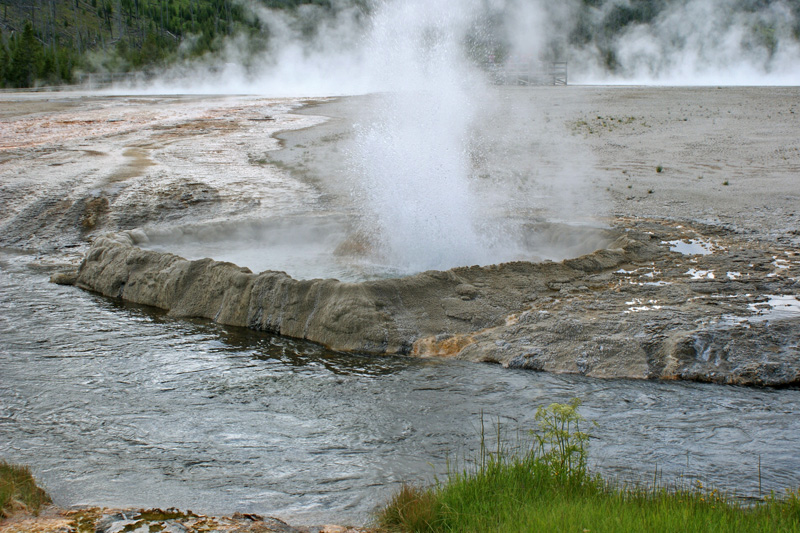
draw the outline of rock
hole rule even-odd
[[[348,533],[348,528],[342,526],[334,525],[325,525],[320,529],[320,533]]]
[[[51,506],[38,516],[15,517],[0,524],[0,531],[11,533],[129,533],[267,533],[309,533],[329,530],[356,533],[367,530],[356,528],[334,529],[341,526],[305,527],[294,527],[277,518],[235,512],[232,516],[205,516],[172,508],[167,509],[127,510],[91,508],[66,510]]]
[[[81,265],[76,285],[109,296],[166,309],[173,316],[209,318],[223,324],[241,326],[321,343],[338,350],[378,353],[408,353],[416,340],[446,331],[453,335],[462,335],[504,324],[509,314],[524,308],[524,303],[549,275],[572,278],[580,276],[582,272],[559,264],[511,263],[484,268],[477,267],[459,268],[444,272],[431,271],[400,279],[388,279],[358,283],[343,283],[336,280],[296,280],[281,272],[264,272],[257,275],[235,265],[206,259],[189,261],[174,255],[139,249],[134,245],[136,237],[125,232],[96,239]],[[609,264],[624,257],[624,252],[616,251],[609,255],[601,251],[576,266],[593,271],[598,267],[597,256]],[[477,298],[476,283],[484,284],[483,297]]]
[[[64,272],[60,272],[53,274],[50,278],[50,282],[61,285],[75,285],[78,277],[78,270]]]
[[[464,283],[459,285],[455,289],[456,293],[464,300],[470,300],[475,298],[478,294],[478,289],[472,285]]]
[[[134,529],[132,526],[136,525],[137,521],[132,519],[132,515],[121,512],[117,512],[112,514],[102,516],[102,518],[95,523],[95,533],[118,533],[124,530],[131,531],[135,531],[142,528],[137,525]],[[145,527],[142,531],[146,531]]]
[[[648,231],[631,228],[605,249],[558,263],[515,263],[425,272],[404,278],[348,283],[331,279],[296,280],[281,272],[252,273],[247,269],[209,259],[189,261],[174,255],[136,248],[137,236],[125,231],[96,239],[79,268],[76,285],[105,295],[165,309],[174,316],[207,318],[222,323],[318,342],[336,350],[378,354],[451,357],[539,371],[578,373],[593,377],[668,378],[767,386],[797,384],[800,380],[800,313],[792,303],[773,313],[777,301],[750,291],[759,289],[769,295],[793,295],[800,262],[774,263],[774,258],[787,252],[773,248],[741,250],[742,244],[715,228],[715,252],[704,256],[676,254],[660,243],[699,234],[695,228],[638,220]]]

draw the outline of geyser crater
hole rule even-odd
[[[332,278],[349,281],[397,277],[430,270],[521,261],[563,260],[600,250],[617,237],[598,221],[603,202],[596,198],[597,188],[587,185],[581,167],[585,151],[563,133],[552,131],[563,126],[539,120],[532,91],[496,86],[488,104],[468,122],[452,122],[461,107],[440,106],[430,93],[377,94],[328,100],[305,107],[298,112],[327,118],[315,127],[278,133],[282,149],[266,153],[262,159],[290,178],[312,185],[320,194],[308,204],[275,218],[234,224],[216,222],[200,227],[186,227],[148,235],[155,249],[174,252],[188,258],[210,257],[243,265],[258,273],[263,270],[283,271],[297,279]]]
[[[131,232],[135,245],[143,249],[175,254],[190,260],[209,258],[247,268],[256,273],[267,271],[283,272],[297,280],[326,279],[353,282],[402,277],[419,273],[390,264],[375,249],[367,238],[358,231],[356,223],[339,214],[319,214],[230,222],[219,221],[171,227],[144,228]],[[578,257],[606,247],[619,235],[607,228],[551,222],[524,221],[517,224],[521,230],[514,245],[518,260],[531,262],[556,261]],[[489,261],[477,266],[486,266],[507,261]]]

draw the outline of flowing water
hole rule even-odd
[[[595,470],[625,479],[651,481],[656,468],[663,483],[701,479],[705,483],[757,495],[761,456],[761,491],[800,485],[800,391],[754,389],[687,383],[589,379],[513,370],[464,362],[339,354],[314,345],[201,321],[175,320],[155,310],[121,304],[74,288],[49,284],[47,272],[33,267],[36,258],[0,251],[0,458],[30,464],[60,505],[173,506],[207,512],[253,511],[307,523],[336,521],[367,522],[370,514],[402,481],[428,480],[444,470],[448,458],[470,456],[478,446],[481,415],[512,430],[531,427],[536,406],[578,397],[584,401],[583,414],[599,423],[592,431],[590,462]]]

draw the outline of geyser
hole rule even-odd
[[[194,228],[176,240],[155,236],[152,244],[194,259],[202,252],[258,271],[279,269],[299,278],[330,277],[346,280],[392,277],[462,266],[498,264],[513,261],[559,260],[598,248],[552,246],[548,236],[538,238],[529,234],[559,211],[570,211],[572,223],[576,216],[571,204],[576,179],[582,185],[586,176],[572,168],[565,172],[565,161],[582,161],[584,150],[565,139],[563,124],[551,124],[537,107],[534,90],[520,92],[492,85],[486,62],[503,43],[507,52],[537,57],[546,40],[513,38],[520,28],[499,20],[531,10],[515,2],[492,4],[477,0],[454,3],[407,0],[376,2],[360,28],[362,32],[351,57],[361,59],[356,76],[373,95],[361,99],[363,110],[343,102],[346,112],[339,115],[313,109],[311,113],[350,120],[346,127],[315,138],[313,133],[286,133],[311,137],[314,142],[295,142],[298,152],[291,156],[292,143],[264,158],[287,163],[297,178],[314,183],[323,198],[337,197],[333,205],[310,200],[291,221],[321,220],[334,212],[349,220],[321,240],[297,246],[285,227],[279,232],[286,246],[276,244],[271,221],[255,233],[264,236],[260,246],[252,245],[253,235],[233,234],[223,246],[197,241]],[[338,262],[350,252],[350,265],[331,271],[322,257],[332,249],[339,252]],[[320,270],[293,267],[295,260],[324,266]],[[581,197],[593,202],[597,191],[581,187]],[[317,226],[309,232],[300,227],[295,235],[320,236]],[[291,257],[282,251],[303,248],[308,252]],[[320,157],[325,144],[338,146]],[[544,160],[557,161],[540,169],[536,166]],[[347,236],[339,237],[341,227],[348,227]],[[248,253],[229,253],[238,246]],[[312,158],[325,159],[314,166]],[[259,252],[270,261],[260,261]]]
[[[392,89],[379,96],[373,121],[357,126],[355,148],[351,154],[354,172],[361,177],[355,189],[356,200],[362,204],[361,230],[367,237],[378,260],[407,273],[475,264],[487,264],[522,258],[510,245],[499,224],[490,221],[474,186],[471,159],[480,149],[473,134],[477,117],[489,94],[485,78],[468,58],[465,43],[469,32],[474,32],[483,12],[478,2],[465,2],[456,10],[450,4],[411,1],[382,3],[374,14],[369,42],[382,61],[372,72]]]

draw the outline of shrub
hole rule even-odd
[[[44,490],[37,486],[29,467],[10,464],[0,460],[0,518],[4,518],[19,510],[37,514],[42,506],[52,501]]]

